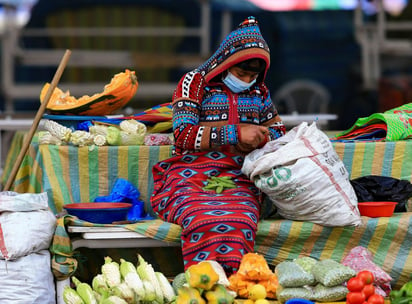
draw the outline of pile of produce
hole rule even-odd
[[[227,286],[229,283],[223,268],[215,261],[206,260],[193,265],[188,268],[183,275],[176,277],[173,283],[177,296],[174,303],[177,304],[230,304],[234,303],[235,293],[228,290]]]
[[[389,296],[391,304],[407,304],[412,303],[412,281],[410,281],[406,283],[398,290],[393,290],[390,292],[390,296]]]
[[[348,292],[346,296],[346,300],[347,304],[365,304],[363,303],[372,304],[384,304],[384,300],[383,296],[376,293],[375,287],[373,284],[375,280],[373,273],[366,270],[364,270],[357,273],[356,277],[349,279],[347,283]]]
[[[308,257],[304,257],[289,261],[285,261],[277,265],[275,271],[278,276],[279,282],[279,287],[277,293],[277,299],[281,304],[292,298],[302,298],[318,302],[333,302],[346,299],[346,304],[383,304],[384,300],[383,296],[376,293],[374,285],[375,278],[372,272],[365,270],[357,272],[351,268],[331,259],[318,260]]]
[[[243,256],[238,271],[227,278],[224,268],[217,262],[212,260],[202,261],[189,267],[186,271],[179,274],[170,282],[162,273],[157,271],[138,254],[137,266],[121,258],[119,262],[114,261],[109,257],[105,257],[105,262],[101,267],[101,272],[92,279],[91,284],[79,281],[76,277],[72,277],[73,286],[65,286],[63,297],[66,304],[94,304],[132,304],[136,303],[171,304],[268,304],[270,300],[275,300],[279,303],[284,303],[290,299],[299,298],[317,302],[325,302],[346,301],[346,304],[384,304],[384,298],[375,287],[377,279],[372,271],[366,270],[357,271],[331,259],[318,260],[310,257],[302,257],[281,262],[272,271],[263,256],[257,253],[248,253]],[[412,303],[412,282],[408,282],[399,290],[390,291],[391,304],[407,304]]]
[[[95,94],[91,96],[85,95],[77,99],[73,96],[70,95],[70,91],[63,92],[60,88],[55,88],[51,96],[47,105],[47,109],[50,113],[68,115],[78,115],[101,116],[112,114],[112,113],[126,105],[136,93],[138,88],[138,81],[134,71],[126,69],[125,71],[114,75],[110,83],[105,86],[103,92]],[[51,84],[46,83],[43,87],[40,93],[40,101],[43,102]]]
[[[171,303],[175,298],[175,293],[171,284],[163,273],[155,271],[151,264],[147,263],[141,255],[138,255],[138,262],[137,266],[123,259],[120,260],[120,264],[109,257],[105,257],[105,262],[101,267],[101,273],[97,274],[92,280],[92,284],[81,282],[74,276],[71,277],[75,287],[65,286],[63,293],[63,299],[66,304],[122,304],[145,303],[156,303],[160,304],[167,303]]]
[[[147,129],[144,124],[133,119],[121,121],[119,125],[110,125],[98,124],[90,126],[87,131],[83,130],[74,130],[62,125],[55,121],[46,119],[43,124],[45,130],[39,132],[38,136],[40,144],[45,144],[64,145],[69,144],[77,146],[84,146],[123,145],[143,145],[144,143]]]
[[[230,284],[229,288],[237,293],[238,297],[252,300],[265,299],[265,298],[276,299],[276,291],[278,287],[278,282],[277,275],[271,271],[266,261],[263,256],[257,253],[247,253],[242,258],[241,263],[237,272],[229,277]]]
[[[206,191],[215,191],[216,193],[220,193],[224,191],[226,189],[230,189],[237,188],[236,184],[235,183],[230,176],[221,176],[223,177],[215,176],[211,176],[208,180],[207,178],[206,184],[202,189]]]

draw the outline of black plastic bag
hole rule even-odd
[[[398,203],[395,209],[395,212],[405,212],[408,199],[412,196],[412,185],[409,181],[383,176],[369,175],[354,179],[350,181],[357,196],[359,202],[376,201],[390,201]]]

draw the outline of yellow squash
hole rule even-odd
[[[186,277],[188,284],[192,287],[198,288],[206,290],[210,290],[219,280],[219,276],[218,275],[210,263],[203,261],[196,264],[190,266],[186,271]]]

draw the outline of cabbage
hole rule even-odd
[[[127,146],[134,145],[143,145],[144,141],[144,136],[134,133],[129,133],[124,131],[120,131],[121,143],[121,145]]]
[[[126,132],[133,134],[145,135],[147,130],[146,126],[142,123],[133,119],[128,119],[130,120],[125,120],[121,121],[119,125],[120,129]]]
[[[121,144],[121,140],[120,131],[117,127],[111,126],[110,125],[107,129],[107,132],[106,139],[109,145],[119,145]]]

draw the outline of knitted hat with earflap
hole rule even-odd
[[[270,53],[269,48],[261,33],[257,20],[252,16],[250,16],[241,23],[240,23],[238,27],[226,36],[214,54],[204,63],[198,68],[204,77],[206,83],[212,83],[216,77],[232,66],[242,61],[254,58],[259,58],[264,60],[266,64],[265,70],[258,78],[258,82],[263,81],[270,64]]]

